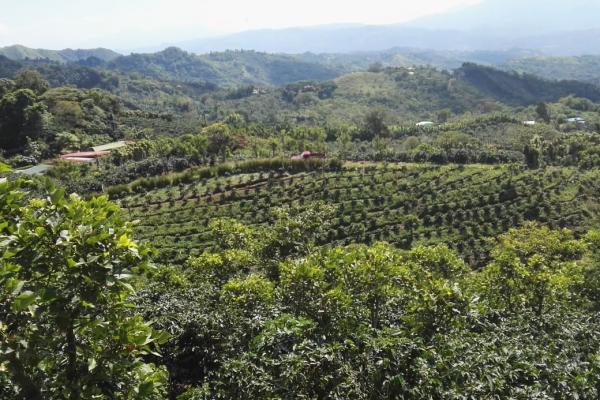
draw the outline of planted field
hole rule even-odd
[[[332,221],[332,229],[320,241],[321,245],[384,241],[406,248],[414,245],[444,243],[455,249],[474,266],[482,265],[487,259],[490,246],[488,239],[528,220],[540,221],[553,227],[568,227],[579,233],[599,224],[599,171],[582,172],[573,168],[550,168],[532,171],[515,166],[452,165],[444,166],[393,164],[384,165],[348,164],[341,171],[333,172],[320,171],[289,173],[283,171],[241,174],[225,177],[213,177],[146,191],[140,185],[138,193],[128,195],[118,200],[132,219],[138,219],[137,237],[147,240],[157,248],[163,261],[179,262],[212,246],[207,231],[209,220],[216,218],[234,218],[248,224],[268,224],[271,220],[271,209],[283,205],[311,207],[315,201],[323,201],[336,206],[336,214]]]

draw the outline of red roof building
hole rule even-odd
[[[108,151],[86,151],[84,152],[80,152],[70,153],[64,154],[60,156],[60,160],[73,162],[86,163],[93,162],[97,159],[104,157],[111,153]]]
[[[298,155],[296,155],[291,157],[292,160],[303,160],[311,158],[325,158],[325,154],[321,153],[316,153],[308,151],[305,151]]]

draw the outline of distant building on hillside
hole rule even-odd
[[[308,151],[305,151],[301,153],[302,154],[292,156],[291,159],[294,160],[304,160],[312,158],[318,158],[322,159],[326,157],[324,153],[316,153]]]
[[[418,127],[430,127],[435,125],[435,123],[430,121],[422,121],[418,123],[415,125]]]
[[[263,88],[257,87],[253,87],[252,92],[253,95],[257,95],[266,94],[267,92],[267,90]]]
[[[60,160],[81,163],[90,163],[95,161],[98,159],[109,155],[111,151],[89,151],[85,152],[80,152],[70,153],[64,154],[60,156]]]
[[[118,141],[110,143],[104,145],[96,146],[92,147],[91,150],[96,152],[101,151],[110,151],[124,147],[128,145],[129,144],[125,141]]]
[[[570,123],[583,124],[581,125],[586,124],[586,120],[580,117],[570,117],[565,120],[566,123]]]
[[[533,126],[537,124],[536,121],[532,120],[528,121],[523,121],[523,125],[529,126]]]
[[[130,142],[122,141],[119,141],[92,147],[88,151],[68,153],[60,156],[59,160],[80,163],[91,163],[103,157],[110,155],[111,151],[127,146]]]

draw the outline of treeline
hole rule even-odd
[[[117,121],[123,109],[121,99],[107,92],[97,89],[84,90],[68,87],[52,88],[39,72],[32,69],[25,69],[17,73],[14,80],[0,79],[0,149],[7,157],[14,157],[8,161],[16,166],[33,164],[64,151],[90,147],[99,143],[104,143],[122,137]]]
[[[507,104],[516,105],[528,105],[543,101],[551,102],[570,95],[585,98],[595,102],[600,102],[600,88],[589,83],[574,81],[549,81],[530,74],[521,74],[502,71],[466,62],[455,74],[473,85],[483,92]]]
[[[265,159],[261,160],[252,160],[235,163],[224,163],[209,167],[192,168],[180,173],[176,173],[139,179],[125,185],[118,185],[109,187],[106,192],[111,198],[115,198],[132,193],[151,190],[163,187],[167,187],[181,183],[189,183],[199,180],[222,176],[249,173],[276,171],[282,173],[296,173],[304,171],[337,171],[342,169],[342,163],[338,160],[326,160],[316,159],[300,160],[278,159]]]

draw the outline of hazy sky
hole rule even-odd
[[[94,47],[101,46],[119,49],[134,49],[207,36],[253,29],[344,23],[389,24],[403,22],[422,16],[479,2],[478,0],[264,0],[0,0],[0,46],[19,44],[34,47],[57,49],[69,47]]]

